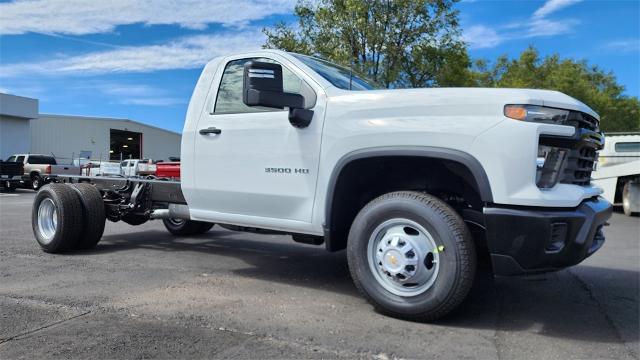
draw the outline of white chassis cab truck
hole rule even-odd
[[[599,116],[584,104],[559,92],[524,89],[442,88],[382,90],[351,71],[320,59],[280,51],[262,50],[212,59],[205,67],[197,83],[188,108],[182,137],[181,182],[156,179],[61,176],[38,192],[33,205],[32,220],[35,237],[44,251],[55,253],[93,247],[100,240],[106,219],[137,225],[152,219],[162,219],[169,232],[179,236],[206,232],[215,223],[237,230],[289,234],[298,242],[325,246],[328,251],[346,250],[351,275],[358,289],[380,311],[399,318],[427,321],[442,317],[460,304],[472,286],[478,257],[487,256],[496,275],[530,274],[551,271],[577,264],[600,248],[604,242],[603,227],[612,213],[612,205],[600,197],[601,189],[590,184],[591,169],[605,140],[599,130]]]

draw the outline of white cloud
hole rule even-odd
[[[18,0],[0,4],[0,35],[21,34],[30,32],[79,35],[110,32],[120,25],[134,24],[157,25],[178,25],[185,28],[202,30],[213,23],[229,26],[244,26],[250,21],[261,19],[271,15],[290,12],[295,4],[295,0],[240,0],[228,1],[192,0],[112,0],[108,1],[94,0]]]
[[[463,31],[463,38],[469,45],[472,49],[492,48],[497,46],[506,41],[539,37],[559,35],[569,33],[580,21],[570,18],[564,18],[561,20],[554,20],[547,18],[547,16],[561,9],[579,2],[583,0],[547,0],[544,5],[536,10],[529,18],[519,21],[505,24],[492,28],[485,25],[473,25]]]
[[[211,35],[199,35],[180,38],[164,44],[139,46],[131,46],[73,56],[59,55],[56,59],[39,62],[4,64],[0,69],[0,77],[14,77],[27,74],[52,75],[93,75],[109,73],[142,72],[150,72],[162,70],[199,68],[216,56],[224,55],[235,52],[258,49],[264,41],[263,34],[256,29],[231,33],[219,33]]]
[[[505,40],[503,36],[500,35],[493,29],[483,25],[476,25],[470,27],[464,31],[463,36],[463,40],[468,43],[470,47],[479,49],[482,48],[492,48],[499,45]]]
[[[128,105],[159,106],[167,106],[184,104],[188,103],[188,98],[182,98],[173,96],[165,89],[161,89],[147,85],[141,84],[132,84],[108,82],[98,82],[84,85],[78,88],[80,90],[84,89],[97,90],[102,93],[116,99],[115,102],[119,104]]]
[[[545,17],[561,9],[582,1],[583,0],[547,0],[544,5],[536,10],[533,15],[534,17],[541,18]]]
[[[128,105],[156,106],[164,107],[168,106],[177,105],[187,104],[189,102],[184,99],[173,97],[146,97],[142,98],[134,98],[122,99],[118,101],[119,104]]]
[[[619,40],[611,41],[605,45],[606,48],[611,50],[618,51],[623,53],[636,52],[640,52],[640,39],[625,39]]]
[[[531,37],[552,36],[562,34],[569,33],[572,29],[579,22],[575,19],[564,19],[561,21],[552,20],[541,18],[534,18],[529,21],[527,25],[526,33],[526,37]]]

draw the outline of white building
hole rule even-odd
[[[27,153],[31,150],[30,131],[30,120],[38,117],[38,100],[29,98],[0,93],[0,159],[4,160],[11,155],[15,153]]]
[[[53,154],[61,164],[70,163],[72,158],[88,157],[92,160],[117,160],[131,158],[145,158],[157,160],[167,160],[171,157],[180,157],[181,134],[127,119],[44,114],[38,114],[38,100],[0,93],[0,159],[7,159],[11,154],[28,153]]]
[[[177,133],[127,119],[120,119],[62,115],[40,114],[38,118],[31,122],[31,153],[54,154],[61,164],[67,159],[76,158],[83,154],[90,154],[90,158],[96,160],[115,160],[131,158],[148,158],[156,160],[166,160],[170,157],[180,157],[180,149],[181,135]]]

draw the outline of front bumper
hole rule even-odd
[[[585,200],[577,208],[559,209],[527,207],[488,207],[484,209],[487,243],[492,260],[495,275],[514,275],[545,272],[552,271],[577,264],[598,250],[604,242],[603,227],[612,214],[612,204],[599,197]]]

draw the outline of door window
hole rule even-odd
[[[242,59],[230,61],[226,66],[219,87],[215,105],[214,114],[250,113],[272,111],[282,111],[279,109],[260,107],[250,107],[244,104],[242,100],[243,78],[244,64],[249,61],[254,60],[276,63],[270,59],[260,58],[258,59]],[[316,98],[315,93],[308,84],[284,66],[282,66],[283,76],[283,91],[290,93],[294,93],[303,95],[305,99],[305,108],[312,108],[315,104]]]

